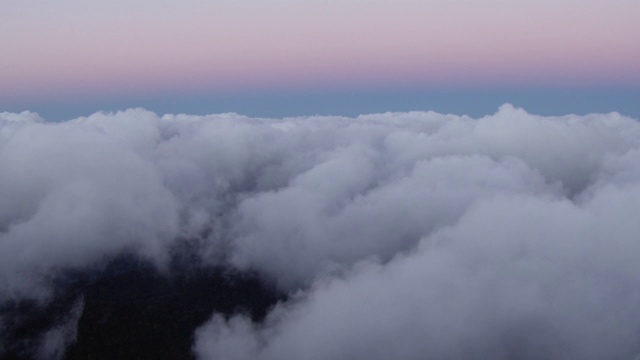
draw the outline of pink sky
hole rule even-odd
[[[204,0],[84,1],[4,0],[0,23],[0,43],[4,53],[0,58],[0,99],[31,97],[60,97],[91,93],[143,92],[172,89],[232,89],[403,85],[456,86],[624,85],[640,83],[640,1],[518,0],[384,0],[338,1],[266,0],[208,1]]]

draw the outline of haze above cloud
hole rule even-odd
[[[127,98],[143,99],[166,93],[175,96],[186,93],[223,95],[232,92],[260,92],[264,95],[276,91],[361,89],[366,88],[387,89],[413,87],[455,89],[509,87],[622,87],[638,85],[640,47],[634,35],[640,32],[635,16],[640,10],[635,1],[377,1],[241,1],[83,2],[75,0],[53,2],[31,1],[8,1],[0,15],[0,41],[8,51],[0,59],[0,105],[29,109],[52,101],[67,106],[73,101],[84,104],[118,97],[120,109],[141,104],[123,104]],[[105,109],[98,105],[82,115]]]

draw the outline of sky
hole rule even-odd
[[[640,42],[639,1],[631,0],[478,0],[329,0],[219,1],[195,0],[130,1],[28,0],[1,0],[0,29],[0,110],[16,112],[26,110],[37,111],[47,119],[62,120],[103,110],[116,110],[140,106],[162,113],[204,113],[235,112],[248,115],[274,117],[317,114],[349,115],[385,111],[432,110],[477,116],[495,112],[500,104],[510,102],[537,113],[549,115],[617,111],[640,118]]]

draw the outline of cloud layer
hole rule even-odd
[[[640,226],[636,218],[640,210],[640,123],[615,113],[542,118],[505,104],[496,114],[477,119],[426,112],[367,114],[356,118],[322,117],[259,119],[230,114],[206,116],[168,115],[161,117],[140,108],[112,114],[101,113],[61,123],[46,123],[34,113],[0,114],[0,303],[27,299],[48,302],[57,279],[68,270],[92,269],[121,254],[133,254],[165,270],[179,242],[197,247],[202,266],[221,265],[257,273],[291,296],[258,325],[241,315],[226,319],[216,314],[196,332],[194,351],[200,359],[232,359],[473,358],[628,359],[640,351],[640,261]]]

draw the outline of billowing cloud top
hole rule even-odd
[[[201,359],[385,359],[462,358],[575,359],[630,358],[640,350],[640,240],[640,162],[640,122],[615,113],[542,118],[505,104],[493,115],[478,119],[427,112],[374,114],[354,118],[332,117],[260,119],[231,114],[204,116],[158,115],[141,109],[92,116],[59,123],[42,122],[35,113],[0,114],[0,303],[23,298],[47,302],[56,278],[66,270],[93,268],[122,253],[134,254],[164,269],[177,242],[187,241],[198,247],[203,266],[220,265],[255,271],[291,296],[258,325],[241,315],[226,319],[216,315],[196,332],[195,352]]]

